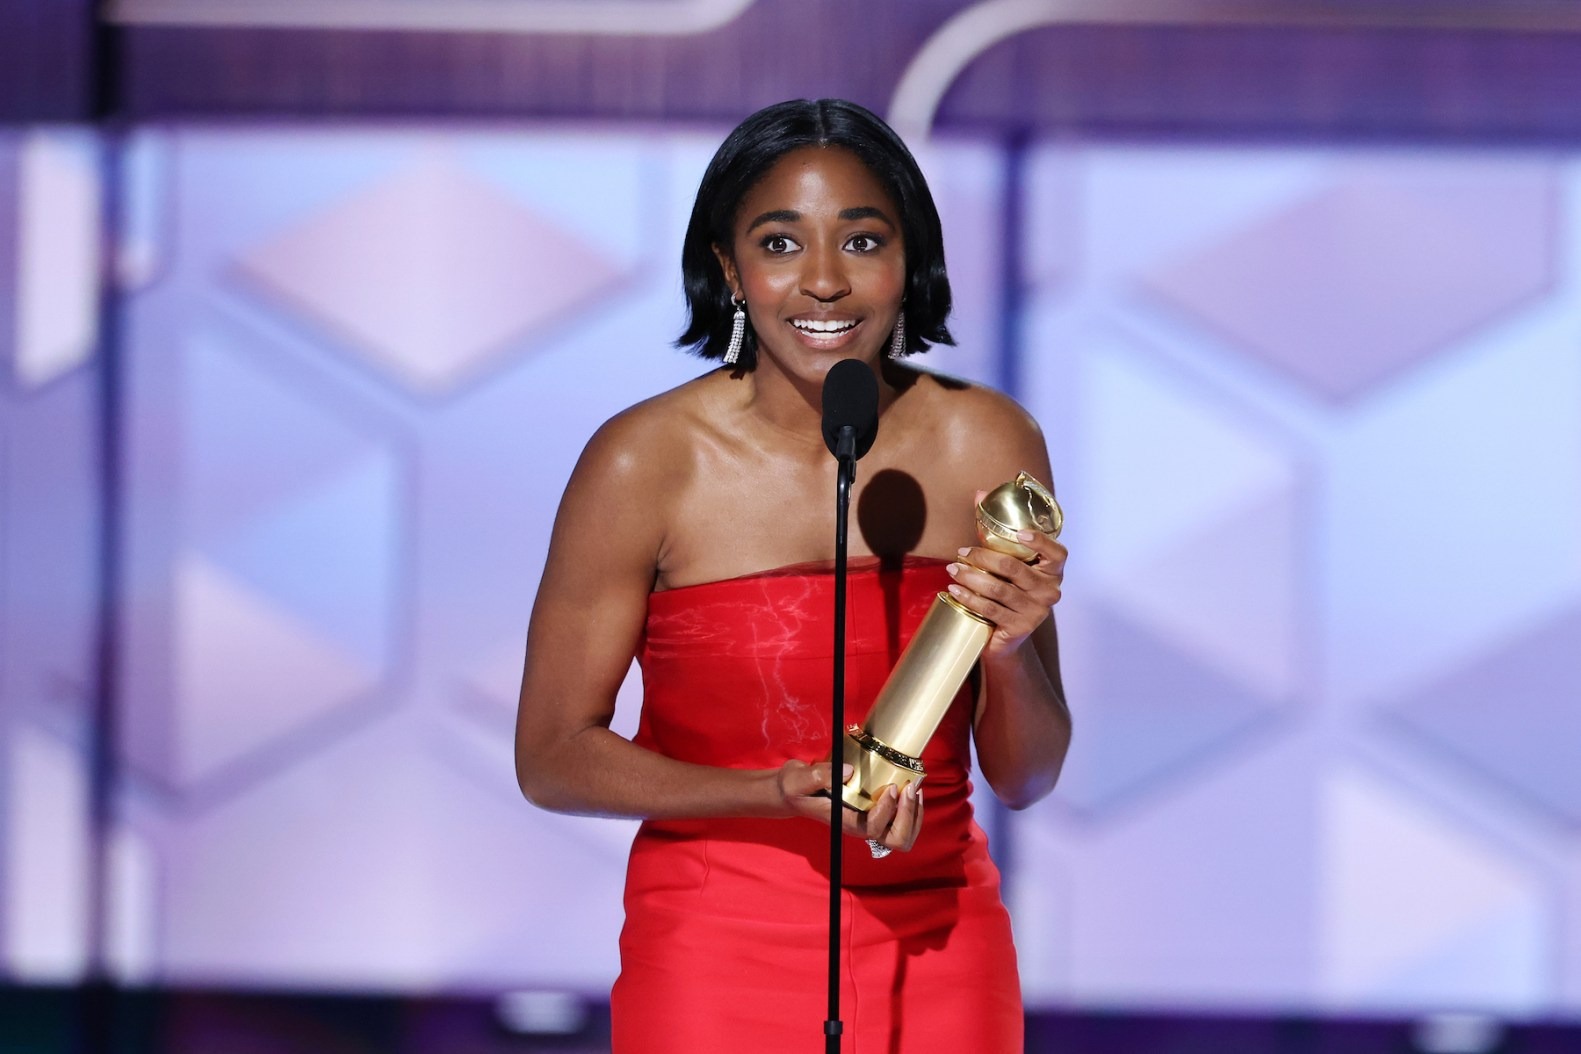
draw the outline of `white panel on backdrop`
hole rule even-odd
[[[616,34],[622,36],[687,35],[711,31],[733,20],[757,0],[495,0],[163,0],[110,0],[105,16],[111,21],[129,24],[287,27],[368,30],[414,30],[434,32]]]
[[[1324,882],[1316,921],[1319,938],[1319,1000],[1333,1006],[1391,1009],[1410,1004],[1496,1008],[1525,1015],[1541,1011],[1553,998],[1553,979],[1545,967],[1553,955],[1552,933],[1544,923],[1545,889],[1527,870],[1443,817],[1411,803],[1362,771],[1340,769],[1328,776],[1320,796]]]
[[[25,385],[40,385],[82,364],[92,354],[97,335],[102,214],[99,140],[84,130],[44,130],[31,132],[21,141],[19,165],[15,362],[16,377]]]
[[[80,978],[86,967],[89,932],[88,801],[86,761],[75,746],[41,730],[20,726],[11,730],[10,755],[5,761],[8,844],[5,870],[7,955],[11,973],[21,980],[45,984],[69,984]]]

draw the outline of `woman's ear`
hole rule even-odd
[[[718,244],[713,244],[712,250],[721,268],[725,281],[731,292],[732,299],[738,301],[743,299],[741,292],[739,278],[735,263],[731,254]]]

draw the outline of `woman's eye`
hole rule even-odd
[[[771,254],[783,254],[793,251],[797,246],[795,242],[787,236],[779,234],[772,234],[765,237],[762,242],[763,248]]]
[[[850,238],[847,245],[850,250],[860,253],[865,253],[877,250],[882,244],[881,240],[872,234],[858,234]]]

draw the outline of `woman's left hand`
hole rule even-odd
[[[861,835],[877,845],[906,852],[911,850],[921,829],[923,818],[923,805],[921,789],[918,783],[912,781],[902,789],[895,785],[886,786],[865,816],[865,829]]]
[[[1025,563],[1015,557],[979,546],[959,549],[959,560],[946,568],[954,580],[948,592],[965,607],[991,621],[996,627],[985,649],[985,657],[1003,654],[1018,647],[1050,614],[1051,607],[1060,600],[1067,552],[1064,545],[1040,533],[1022,530],[1017,538],[1038,555],[1032,563]]]

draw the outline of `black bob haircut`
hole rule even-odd
[[[915,159],[897,134],[875,114],[852,102],[836,99],[783,101],[752,114],[732,131],[712,158],[702,178],[683,243],[682,272],[689,317],[688,327],[675,343],[706,359],[722,359],[728,344],[734,310],[731,292],[712,246],[731,247],[739,207],[746,194],[785,154],[804,147],[838,147],[856,154],[886,190],[899,214],[906,264],[904,314],[908,353],[923,351],[933,343],[955,344],[945,324],[952,303],[945,265],[942,232],[934,201]],[[741,366],[755,366],[757,337],[748,326],[741,352]]]

